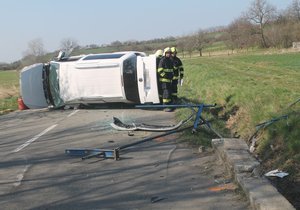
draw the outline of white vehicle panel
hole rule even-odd
[[[147,57],[138,57],[137,60],[137,65],[138,73],[137,71],[138,79],[138,84],[140,99],[141,104],[145,103],[160,103],[159,99],[157,82],[156,63],[156,57],[152,55],[151,55]]]
[[[59,74],[60,80],[60,93],[62,98],[65,102],[77,100],[83,98],[89,98],[94,99],[99,98],[124,98],[122,90],[122,84],[119,64],[101,66],[99,62],[97,63],[91,63],[89,64],[85,63],[71,64],[61,65],[61,69]]]

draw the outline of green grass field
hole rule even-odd
[[[185,70],[184,86],[179,91],[180,97],[187,101],[198,103],[203,102],[209,104],[217,103],[219,108],[212,110],[206,114],[208,118],[213,118],[213,124],[225,137],[238,136],[246,140],[255,132],[255,125],[285,114],[289,115],[288,120],[283,120],[268,127],[259,140],[258,153],[265,154],[260,157],[266,158],[277,155],[282,158],[274,162],[274,167],[278,166],[285,167],[290,169],[295,166],[294,163],[300,164],[300,129],[299,124],[300,102],[291,107],[288,105],[300,98],[300,53],[274,54],[252,53],[245,53],[240,55],[188,58],[183,59]],[[180,117],[187,115],[183,110],[176,113]],[[205,140],[205,133],[200,144],[207,144],[208,140]],[[190,135],[188,135],[189,140],[194,138]]]
[[[19,78],[18,80],[19,75],[18,71],[11,70],[9,71],[1,71],[0,69],[0,87],[5,88],[9,88],[9,89],[15,86],[19,87]]]
[[[0,71],[0,114],[5,112],[5,110],[16,110],[18,106],[17,105],[17,100],[19,93],[19,75],[18,71]]]

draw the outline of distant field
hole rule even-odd
[[[17,100],[19,93],[19,75],[18,71],[14,71],[10,70],[12,71],[0,71],[0,111],[6,110],[9,109],[13,109],[13,110],[17,109]]]
[[[273,167],[287,168],[291,169],[295,168],[294,162],[300,165],[300,102],[291,107],[289,105],[300,98],[300,53],[271,54],[258,52],[254,52],[226,56],[198,57],[186,58],[182,60],[185,68],[185,74],[184,85],[179,91],[180,97],[186,100],[198,103],[203,102],[211,104],[217,103],[219,108],[207,114],[213,119],[215,119],[214,124],[225,136],[239,136],[247,140],[255,131],[255,125],[285,114],[289,114],[288,120],[284,120],[271,126],[260,140],[260,144],[258,148],[258,152],[264,154],[261,158],[274,156]],[[177,113],[179,116],[187,114],[182,111]],[[230,128],[231,134],[226,130]],[[269,148],[272,146],[274,152]]]

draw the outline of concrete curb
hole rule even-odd
[[[224,163],[227,169],[231,172],[239,186],[241,187],[247,196],[253,209],[262,210],[290,210],[295,209],[289,202],[289,201],[278,192],[276,188],[272,186],[270,182],[265,178],[259,176],[256,172],[260,164],[254,157],[250,154],[248,146],[245,141],[241,139],[227,138],[221,139],[212,139],[212,145],[219,157]]]

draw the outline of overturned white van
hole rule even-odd
[[[156,59],[154,55],[147,56],[143,53],[135,52],[118,52],[114,53],[93,54],[69,57],[43,64],[36,64],[23,68],[20,74],[20,83],[21,95],[24,103],[28,108],[61,107],[66,105],[85,104],[94,104],[114,102],[134,103],[137,104],[151,103],[155,104],[160,102],[159,99],[156,71]]]

